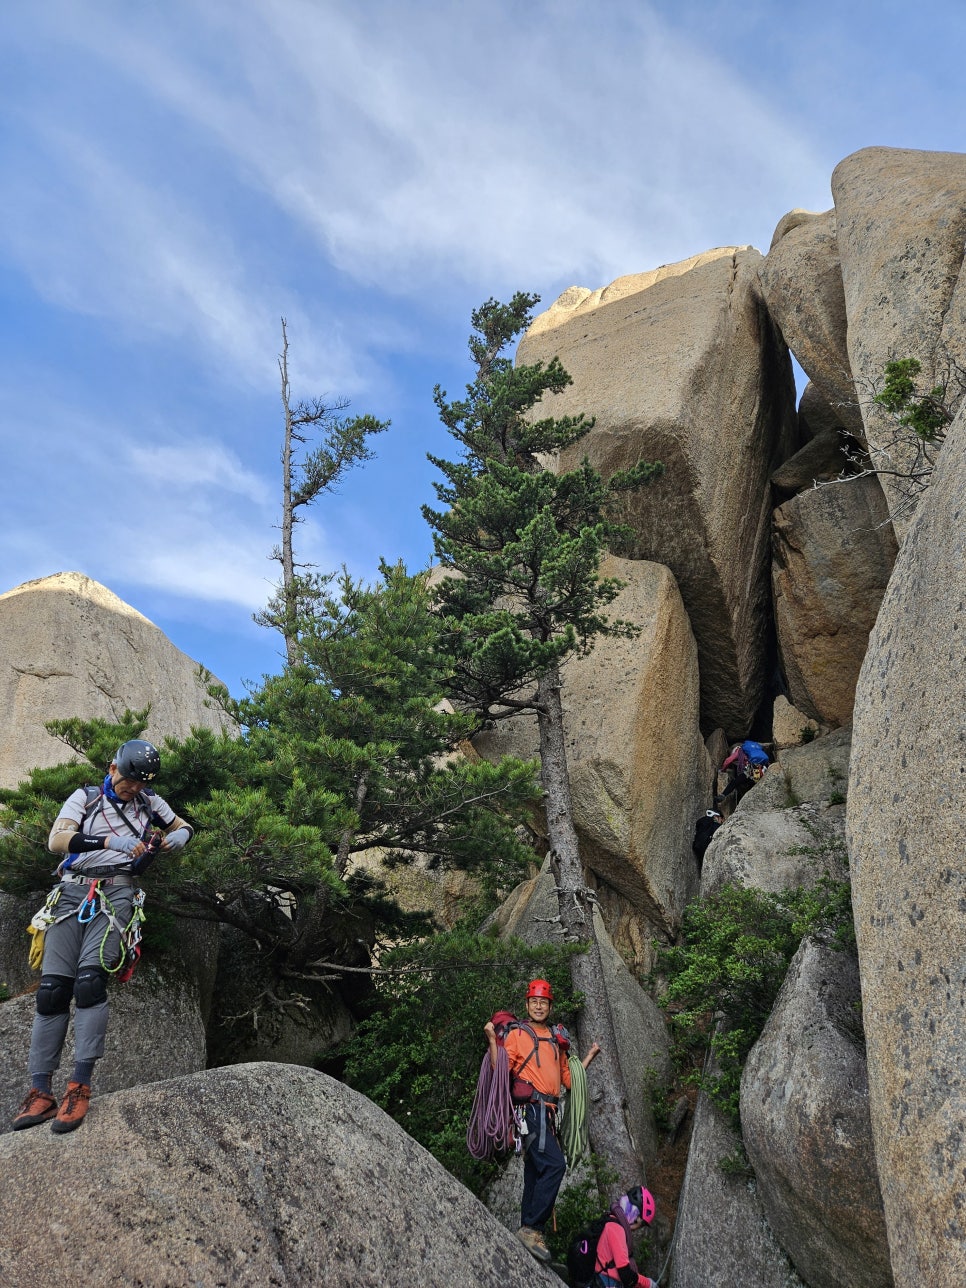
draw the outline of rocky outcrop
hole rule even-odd
[[[725,728],[730,738],[744,736],[763,694],[763,662],[769,618],[767,567],[770,512],[767,479],[796,446],[793,384],[786,348],[762,301],[757,275],[762,256],[750,248],[724,248],[648,273],[623,277],[595,293],[574,287],[535,320],[518,347],[518,361],[527,363],[559,356],[574,383],[547,408],[554,416],[584,412],[597,418],[593,431],[563,455],[558,468],[574,467],[585,454],[606,477],[643,459],[663,461],[667,471],[657,483],[629,497],[623,516],[634,534],[626,554],[666,564],[676,576],[699,649],[703,729]]]
[[[602,570],[626,583],[609,610],[612,617],[632,622],[640,632],[631,639],[602,638],[587,658],[574,657],[562,667],[566,747],[575,816],[583,861],[660,932],[667,934],[697,890],[697,873],[690,850],[694,815],[706,807],[713,772],[699,732],[699,688],[695,644],[681,599],[669,570],[650,562],[609,559]],[[475,740],[476,748],[489,759],[512,753],[526,760],[540,755],[536,717],[520,717],[502,722]]]
[[[873,1130],[893,1267],[897,1279],[940,1284],[966,1283],[966,1222],[963,1215],[963,1175],[966,1168],[966,1081],[962,1059],[966,1046],[966,871],[961,861],[966,775],[966,440],[966,413],[961,412],[950,430],[931,484],[901,550],[873,632],[857,688],[847,824],[867,1042]]]
[[[865,1049],[862,1031],[858,964],[853,954],[805,939],[790,967],[775,1007],[744,1068],[741,1087],[741,1120],[744,1145],[755,1172],[758,1194],[772,1230],[809,1288],[891,1288],[893,1280],[889,1264],[884,1215],[872,1142]]]
[[[96,1091],[99,1095],[200,1071],[206,1067],[205,1032],[196,980],[169,965],[161,969],[142,962],[130,983],[110,987],[111,1015],[103,1057],[97,1064]],[[31,989],[0,1004],[0,1132],[9,1131],[9,1125],[29,1085],[27,1058],[35,1009],[34,992],[38,974]],[[70,1025],[62,1057],[61,1072],[54,1088],[60,1092],[66,1083],[73,1061],[73,1029]]]
[[[45,721],[70,718],[119,720],[126,708],[137,710],[151,705],[150,722],[145,736],[160,742],[164,736],[186,737],[193,725],[216,729],[229,728],[231,723],[217,708],[209,706],[197,663],[175,647],[157,627],[102,585],[78,573],[68,572],[28,582],[0,596],[0,786],[13,787],[35,767],[51,766],[72,758],[69,749],[44,730]]]
[[[344,1282],[367,1288],[461,1282],[515,1288],[560,1284],[551,1271],[537,1264],[470,1193],[370,1101],[324,1075],[275,1063],[221,1069],[93,1100],[88,1123],[74,1136],[59,1139],[42,1127],[0,1139],[0,1219],[4,1231],[0,1272],[8,1283],[62,1282],[66,1262],[73,1282],[113,1286],[142,1283],[306,1288]]]
[[[819,734],[820,729],[817,723],[791,704],[784,695],[779,695],[773,704],[772,725],[772,740],[775,747],[781,749],[796,746],[814,739]]]
[[[966,154],[871,147],[850,155],[833,170],[832,185],[846,306],[849,363],[862,406],[865,434],[875,457],[894,437],[894,427],[887,413],[871,400],[880,386],[886,361],[913,356],[921,361],[927,389],[943,379],[950,361],[962,364],[966,348],[966,283],[962,276],[966,227]],[[900,532],[906,529],[910,516],[896,513],[903,499],[902,484],[894,478],[884,477],[883,488]],[[892,447],[889,467],[901,466],[907,457]]]
[[[710,1285],[731,1282],[744,1288],[807,1288],[797,1276],[767,1221],[753,1180],[739,1171],[725,1171],[721,1162],[740,1158],[740,1142],[721,1114],[703,1094],[699,1097],[692,1134],[686,1173],[680,1199],[670,1280],[670,1288],[706,1288]]]
[[[848,429],[862,433],[862,420],[851,376],[847,344],[846,306],[836,232],[836,211],[818,213],[796,210],[783,217],[776,228],[768,254],[760,267],[761,288],[769,310],[798,361]]]
[[[808,489],[779,507],[774,514],[772,580],[779,649],[792,703],[820,722],[837,728],[851,720],[855,686],[873,624],[896,557],[896,542],[879,482],[871,475],[830,486]]]
[[[828,482],[838,478],[850,468],[840,431],[833,429],[822,432],[809,439],[799,451],[773,473],[771,481],[776,493],[786,498],[813,487],[816,482]]]
[[[773,765],[760,783],[743,798],[734,812],[716,832],[704,858],[701,887],[702,897],[708,897],[725,885],[737,884],[777,894],[799,885],[810,886],[822,875],[841,839],[843,821],[840,811],[831,814],[818,802],[793,803],[787,778],[779,765]]]
[[[646,1167],[653,1163],[657,1150],[657,1139],[652,1112],[639,1093],[646,1071],[651,1070],[658,1083],[665,1082],[670,1069],[669,1042],[663,1016],[652,999],[634,979],[611,943],[599,912],[594,910],[595,932],[600,946],[606,989],[618,1042],[618,1058],[630,1096],[629,1110],[631,1125],[640,1155]],[[563,941],[558,901],[549,868],[546,863],[538,876],[516,888],[492,920],[492,928],[503,936],[515,936],[530,944]],[[593,1095],[593,1073],[591,1068],[589,1079]]]

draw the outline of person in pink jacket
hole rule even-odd
[[[655,1215],[655,1202],[650,1192],[642,1186],[636,1186],[620,1197],[610,1210],[610,1216],[598,1240],[596,1263],[596,1284],[603,1288],[658,1288],[657,1282],[639,1272],[630,1254],[631,1235],[645,1225],[650,1225]]]

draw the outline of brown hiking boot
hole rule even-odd
[[[32,1088],[21,1105],[17,1115],[12,1122],[12,1130],[19,1130],[28,1128],[46,1121],[55,1115],[57,1111],[57,1102],[54,1096],[36,1089]]]
[[[67,1084],[66,1092],[51,1126],[51,1130],[56,1133],[64,1133],[72,1131],[81,1125],[88,1111],[91,1093],[91,1086],[72,1081]]]
[[[522,1226],[517,1233],[518,1238],[535,1258],[543,1262],[550,1262],[551,1254],[544,1241],[541,1232],[530,1227]]]

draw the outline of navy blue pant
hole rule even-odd
[[[545,1111],[544,1105],[526,1104],[524,1111],[529,1132],[524,1138],[524,1183],[521,1210],[521,1225],[542,1231],[550,1217],[566,1170],[566,1160],[551,1126],[551,1118],[547,1116],[544,1134],[544,1148],[540,1150],[541,1118]]]

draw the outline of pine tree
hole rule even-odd
[[[353,856],[377,850],[389,866],[428,856],[430,864],[480,873],[482,880],[507,889],[520,880],[533,853],[516,832],[538,793],[532,765],[515,760],[498,767],[454,752],[473,726],[470,716],[456,714],[443,703],[449,665],[437,639],[443,624],[431,608],[425,575],[409,576],[401,566],[383,565],[379,582],[367,587],[344,576],[299,622],[300,660],[238,702],[221,700],[239,724],[238,737],[197,729],[185,740],[164,739],[159,790],[196,829],[192,842],[178,858],[159,859],[149,872],[150,914],[161,907],[183,919],[219,922],[241,932],[249,946],[253,974],[262,982],[248,1020],[261,1022],[280,1010],[311,1020],[313,1005],[334,982],[369,967],[376,942],[403,938],[425,928],[425,918],[405,917],[379,884],[353,870]],[[76,763],[35,771],[16,791],[0,791],[5,826],[0,838],[0,887],[18,893],[39,893],[47,885],[52,864],[45,841],[59,806],[82,783],[99,783],[120,742],[142,735],[150,712],[127,712],[121,722],[69,720],[48,725],[79,758]]]
[[[457,462],[429,457],[446,479],[435,487],[442,509],[423,507],[441,566],[453,573],[438,588],[438,604],[453,657],[452,691],[457,708],[474,711],[482,722],[499,721],[529,710],[539,722],[543,798],[562,925],[568,939],[586,948],[572,959],[573,982],[586,999],[577,1027],[583,1050],[597,1037],[603,1049],[595,1067],[602,1094],[592,1105],[590,1128],[593,1149],[610,1161],[626,1185],[639,1178],[640,1164],[627,1116],[627,1094],[617,1057],[616,1040],[592,913],[592,894],[585,881],[574,822],[563,729],[561,664],[570,656],[589,651],[600,635],[633,635],[632,625],[608,618],[605,611],[620,589],[620,582],[598,575],[605,551],[624,531],[610,517],[610,503],[618,493],[645,485],[662,473],[661,464],[643,463],[606,481],[585,461],[576,469],[557,475],[543,467],[545,458],[580,440],[593,424],[583,416],[555,418],[542,415],[545,401],[572,382],[559,361],[516,366],[503,350],[529,323],[536,296],[518,292],[506,306],[491,299],[473,314],[469,345],[476,372],[465,399],[451,402],[437,385],[435,399],[441,419],[462,450]]]

